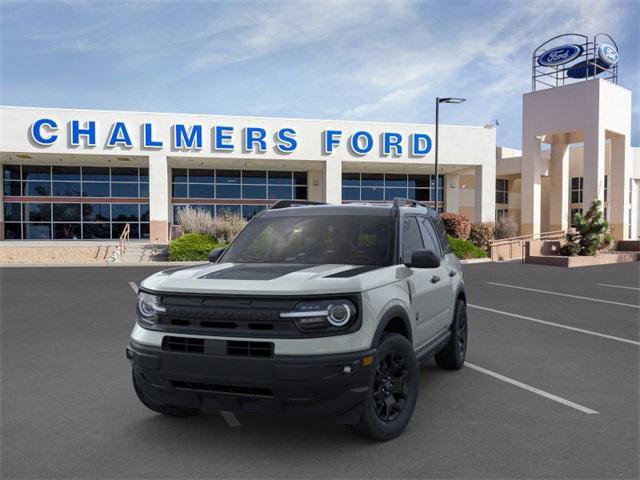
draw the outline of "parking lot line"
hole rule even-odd
[[[626,289],[640,291],[640,288],[636,287],[632,287],[619,285],[609,284],[602,283],[598,283],[594,285],[601,286],[602,286],[614,288]]]
[[[136,283],[132,281],[128,283],[130,284],[129,285],[136,295],[138,294],[138,287]]]
[[[640,342],[615,336],[604,334],[589,330],[582,329],[548,321],[526,316],[503,311],[477,305],[472,304],[468,304],[468,306],[474,308],[520,319],[555,327],[604,338],[634,345],[640,346]]]
[[[233,427],[241,427],[241,424],[233,412],[220,410],[219,412],[228,425],[228,426]]]
[[[487,284],[504,287],[546,294],[578,299],[588,301],[610,304],[627,307],[635,308],[640,310],[640,305],[629,304],[620,302],[595,298],[562,293],[538,289],[493,282],[487,282]]]
[[[586,414],[599,414],[599,412],[584,406],[547,392],[498,373],[484,368],[469,362],[465,362],[465,366],[472,369],[485,374],[502,381],[536,394],[556,402],[574,409]]]

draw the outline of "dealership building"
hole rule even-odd
[[[591,73],[588,68],[579,82],[557,82],[568,70],[563,65],[595,50],[599,44],[586,40],[578,55],[565,44],[534,53],[533,90],[523,96],[523,151],[497,146],[495,126],[438,126],[438,177],[435,171],[435,125],[386,123],[40,108],[0,107],[0,159],[3,185],[0,214],[0,238],[7,240],[115,240],[129,223],[131,238],[167,244],[179,209],[189,205],[220,215],[229,212],[249,218],[278,200],[306,200],[331,203],[382,202],[398,197],[416,199],[442,211],[460,213],[479,223],[509,216],[526,235],[569,228],[573,213],[587,209],[594,198],[602,199],[613,233],[617,239],[639,238],[640,151],[631,147],[631,91],[617,85],[617,67]],[[551,77],[555,84],[544,83]]]

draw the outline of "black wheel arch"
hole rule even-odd
[[[402,306],[394,305],[387,310],[379,323],[374,336],[371,346],[373,348],[377,347],[380,343],[384,334],[385,333],[389,332],[401,334],[407,338],[409,342],[413,344],[411,322],[408,314]]]

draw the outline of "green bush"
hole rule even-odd
[[[169,261],[207,261],[210,252],[215,248],[225,246],[219,243],[212,237],[208,235],[197,233],[188,233],[172,241],[169,247]]]
[[[483,258],[487,257],[487,252],[481,248],[477,247],[472,242],[455,238],[449,235],[448,234],[448,239],[452,252],[460,259],[468,259]]]

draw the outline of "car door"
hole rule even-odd
[[[414,324],[414,338],[416,347],[422,346],[435,336],[440,328],[443,302],[438,300],[445,289],[443,281],[444,275],[441,271],[441,267],[433,269],[425,268],[415,268],[404,266],[411,271],[406,279],[410,291],[412,323]],[[402,263],[406,264],[410,263],[412,254],[416,250],[425,248],[418,221],[418,216],[408,215],[402,218]]]
[[[425,248],[435,252],[441,257],[441,264],[436,273],[440,280],[436,283],[438,287],[437,292],[439,293],[429,300],[433,303],[433,308],[437,310],[435,323],[438,331],[447,329],[452,321],[455,307],[454,300],[455,295],[453,277],[457,274],[455,269],[450,265],[440,242],[433,223],[430,218],[421,215],[418,220]]]

